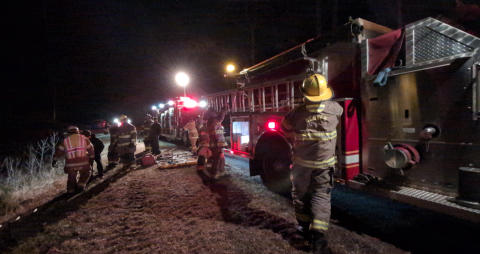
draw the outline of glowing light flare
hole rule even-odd
[[[267,124],[267,128],[271,130],[275,130],[279,127],[278,126],[277,122],[273,121],[268,121]]]
[[[170,106],[173,106],[175,104],[174,101],[170,100],[166,103]]]
[[[127,119],[127,121],[130,125],[132,121],[131,120],[131,119]]]
[[[157,108],[154,104],[151,108],[151,110],[157,110]]]
[[[180,97],[180,101],[181,101],[184,107],[189,108],[193,108],[197,107],[198,102],[188,97]]]
[[[207,107],[207,102],[205,100],[201,100],[198,104],[199,107],[203,108]]]
[[[183,87],[185,87],[189,84],[190,80],[189,76],[184,72],[178,72],[175,76],[175,80],[177,84]]]
[[[229,73],[233,73],[231,72],[235,71],[236,68],[235,65],[231,64],[227,64],[226,67],[226,71]]]
[[[165,104],[161,103],[157,106],[159,106],[159,108],[163,109],[165,106]]]

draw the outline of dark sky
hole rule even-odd
[[[154,103],[182,94],[182,90],[175,85],[173,78],[176,71],[183,70],[191,75],[190,93],[202,94],[227,88],[229,84],[223,77],[224,64],[228,61],[233,61],[243,68],[272,56],[330,29],[335,25],[343,25],[349,16],[362,17],[393,28],[429,16],[458,16],[455,12],[455,0],[377,0],[288,0],[284,1],[252,0],[196,0],[192,1],[146,0],[117,1],[109,0],[45,0],[38,1],[12,3],[4,9],[5,61],[4,74],[6,78],[2,87],[2,114],[6,120],[3,125],[18,128],[31,128],[51,121],[54,101],[57,111],[56,120],[63,123],[87,122],[94,119],[109,119],[121,113],[126,113],[137,118]],[[252,62],[252,49],[255,57]],[[255,39],[252,45],[252,33]]]

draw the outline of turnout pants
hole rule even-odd
[[[95,160],[97,169],[98,175],[103,175],[103,166],[101,160],[101,156],[100,154],[96,154],[94,160]]]
[[[220,147],[214,147],[216,148],[211,148],[212,155],[210,159],[211,163],[211,172],[212,176],[215,176],[220,175],[225,173],[225,159],[223,151],[224,150]]]
[[[113,146],[109,146],[107,157],[108,159],[109,165],[118,163],[118,158],[119,160],[118,154],[115,147]]]
[[[145,138],[144,141],[145,150],[147,153],[152,152],[152,142],[149,138]]]
[[[189,139],[191,146],[191,150],[194,154],[195,153],[197,152],[197,148],[196,143],[197,143],[198,137],[189,137]]]
[[[159,139],[159,137],[157,136],[155,137],[153,137],[151,141],[150,139],[150,144],[152,149],[152,153],[155,155],[156,155],[160,154]]]
[[[325,233],[328,229],[331,210],[331,193],[333,186],[333,176],[334,168],[320,169],[304,167],[294,163],[291,173],[292,187],[292,195],[296,218],[300,226],[318,232]]]
[[[84,189],[90,177],[91,173],[91,169],[89,168],[83,168],[79,169],[75,168],[71,168],[69,169],[65,169],[65,171],[68,175],[67,186],[67,193],[71,193],[75,192],[77,188],[82,189]],[[78,180],[77,182],[77,177],[78,173],[80,175]]]

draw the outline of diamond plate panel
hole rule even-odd
[[[455,40],[433,30],[426,26],[419,26],[414,28],[414,62],[417,63],[443,58],[460,54],[472,52],[473,48],[465,45]],[[451,31],[446,31],[452,33],[453,36],[457,31],[453,30]]]

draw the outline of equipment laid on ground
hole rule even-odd
[[[157,155],[157,160],[158,168],[161,169],[174,168],[179,167],[192,166],[197,164],[197,157],[195,156],[190,152],[174,148],[172,149],[164,150],[158,157]]]
[[[141,159],[141,162],[142,166],[146,167],[151,166],[156,164],[155,157],[150,153],[145,154]]]

